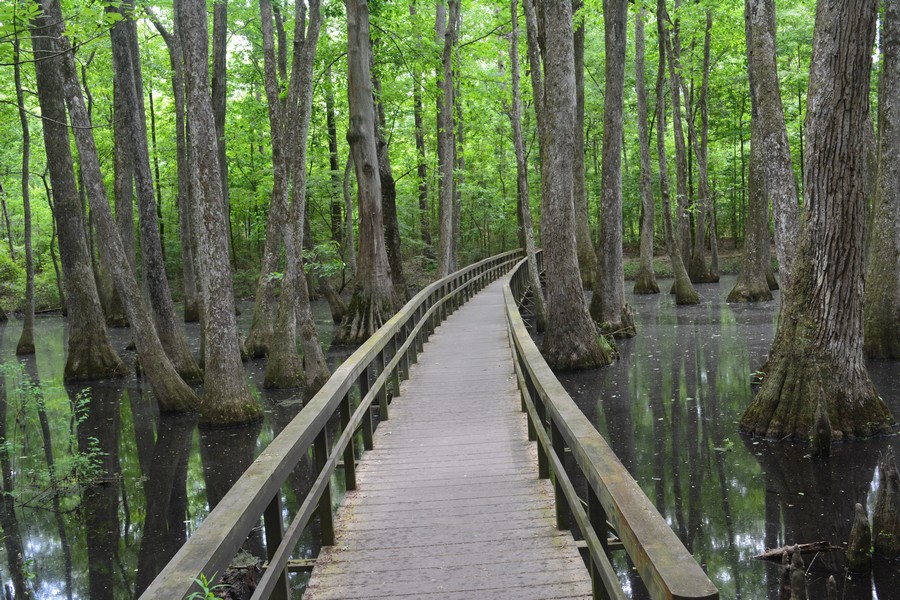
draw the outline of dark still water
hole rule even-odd
[[[724,301],[735,280],[725,276],[721,283],[697,286],[704,301],[698,306],[676,308],[672,295],[628,296],[636,315],[638,337],[619,342],[620,360],[605,369],[561,376],[567,390],[604,436],[647,495],[717,585],[723,598],[778,600],[779,567],[751,559],[766,548],[825,540],[840,547],[849,535],[854,503],[864,503],[871,516],[877,483],[877,457],[891,445],[900,456],[900,437],[895,435],[834,445],[830,459],[816,461],[806,456],[807,447],[755,439],[739,433],[737,423],[752,394],[749,377],[765,360],[775,329],[777,302],[748,305],[729,304]],[[825,598],[824,584],[829,575],[835,575],[844,598],[900,599],[900,564],[878,565],[874,579],[867,576],[844,580],[844,552],[805,556],[811,599]],[[900,363],[894,361],[870,362],[870,375],[895,416],[900,417]],[[640,598],[643,594],[627,564],[619,562],[621,578]],[[662,281],[659,287],[668,291],[671,282]]]
[[[245,365],[253,392],[259,396],[266,412],[265,421],[251,426],[219,429],[198,428],[195,417],[159,416],[154,398],[145,382],[132,376],[85,386],[62,386],[65,332],[61,316],[38,316],[36,323],[36,355],[18,360],[14,353],[22,322],[0,323],[0,394],[5,395],[7,444],[0,452],[6,495],[15,505],[15,511],[8,511],[9,501],[0,506],[0,521],[4,538],[0,548],[0,580],[12,590],[17,577],[36,598],[131,598],[144,589],[252,461],[302,407],[299,390],[263,391],[264,361],[251,361]],[[286,511],[292,515],[314,478],[309,460],[300,464],[283,490]],[[328,350],[334,329],[326,304],[316,302],[314,312],[322,342]],[[134,352],[124,351],[130,340],[128,329],[111,329],[114,347],[129,364],[134,362]],[[245,545],[245,551],[264,556],[262,535],[257,531]],[[252,304],[241,304],[240,328],[246,333],[252,318]],[[350,349],[342,348],[327,353],[332,369],[349,354]],[[199,325],[187,324],[189,342],[198,353]],[[300,545],[307,554],[314,552],[311,536]]]

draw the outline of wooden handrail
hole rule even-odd
[[[437,281],[424,288],[338,367],[323,387],[254,461],[140,597],[144,600],[157,599],[176,600],[200,589],[194,580],[201,574],[210,577],[223,573],[251,531],[264,518],[269,566],[253,597],[289,598],[285,568],[298,539],[311,518],[317,511],[323,523],[323,544],[333,543],[327,536],[333,536],[330,479],[342,457],[347,490],[354,487],[353,445],[356,432],[361,428],[366,449],[370,449],[372,441],[372,410],[376,399],[380,407],[380,420],[388,419],[387,386],[391,381],[395,395],[399,393],[399,379],[407,377],[409,365],[437,325],[481,288],[504,274],[517,263],[522,254],[520,249],[485,259]],[[294,468],[311,447],[315,448],[318,476],[288,528],[283,527],[280,489]],[[336,412],[340,412],[342,428],[334,445],[329,448],[325,425]],[[354,407],[349,394],[355,384],[360,388],[360,402]]]
[[[565,526],[565,507],[570,509],[584,535],[590,554],[595,598],[620,598],[622,591],[609,563],[606,545],[608,525],[613,528],[653,599],[718,599],[719,593],[706,574],[670,528],[603,438],[562,386],[534,343],[519,312],[519,305],[528,287],[526,261],[522,260],[513,270],[508,284],[504,289],[505,309],[516,373],[532,439],[538,439],[539,476],[548,477],[552,467],[555,481],[558,525]],[[588,485],[587,511],[583,507],[564,469],[566,447],[570,450]]]

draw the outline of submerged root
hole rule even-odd
[[[346,314],[336,335],[333,343],[339,345],[351,345],[363,343],[381,327],[394,314],[390,292],[384,295],[378,296],[373,293],[368,294],[357,287],[352,298]]]
[[[772,439],[790,438],[807,441],[814,433],[816,407],[821,399],[825,404],[834,439],[840,440],[846,437],[866,437],[890,431],[894,420],[887,406],[867,378],[857,377],[848,372],[850,366],[837,364],[824,354],[797,341],[803,336],[794,338],[790,348],[774,351],[769,363],[763,370],[768,374],[759,391],[741,418],[740,427],[745,431]]]
[[[654,273],[649,269],[643,266],[641,266],[637,274],[633,290],[633,294],[656,294],[660,293],[660,289],[656,281]]]

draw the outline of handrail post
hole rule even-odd
[[[343,453],[345,484],[346,490],[355,490],[357,486],[356,479],[355,450],[355,434],[350,436],[350,439]],[[344,397],[340,404],[339,410],[341,427],[342,431],[348,427],[351,419],[352,407],[349,391]]]
[[[591,526],[599,540],[605,554],[609,556],[607,517],[606,512],[599,500],[592,486],[588,482],[587,489],[587,508],[588,516]],[[592,583],[593,598],[596,600],[606,600],[610,597],[603,584],[602,579],[592,557],[589,564]]]
[[[377,396],[379,401],[379,417],[380,421],[385,421],[389,420],[389,414],[387,390],[387,379],[383,383],[379,388],[377,392]],[[383,348],[375,360],[377,367],[376,377],[380,376],[384,371],[386,363],[385,352]]]
[[[283,540],[282,505],[279,489],[275,494],[272,500],[264,511],[264,525],[267,556],[270,562]],[[283,569],[279,576],[277,584],[270,597],[272,600],[288,600],[290,597],[286,571]]]
[[[329,482],[324,489],[318,505],[318,513],[320,521],[321,541],[323,546],[329,546],[334,545],[335,539],[335,535],[332,508],[331,482]],[[324,426],[315,439],[314,446],[314,452],[317,469],[317,474],[324,470],[328,457],[328,441],[327,430]]]
[[[372,410],[371,404],[365,414],[362,424],[363,444],[364,450],[368,451],[374,449],[374,430]],[[369,375],[370,373],[370,367],[366,366],[360,374],[358,380],[360,395],[360,402],[362,402],[370,389]]]
[[[542,447],[542,443],[538,442],[538,470],[540,479],[546,479],[550,477],[549,466],[549,462],[547,454],[551,450]],[[538,417],[538,422],[534,424],[535,428],[540,427],[545,428],[545,408],[542,400],[536,393],[532,397]]]
[[[569,529],[568,508],[567,502],[561,481],[561,477],[565,477],[565,473],[554,473],[554,494],[557,529],[562,530]],[[559,429],[551,415],[550,422],[550,436],[553,451],[563,468],[565,470],[565,442]]]
[[[391,372],[391,377],[393,392],[392,398],[399,397],[400,393],[401,372],[402,364],[402,356]],[[396,335],[391,337],[392,354],[392,358],[397,356],[399,346]]]

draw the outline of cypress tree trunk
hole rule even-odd
[[[145,115],[139,95],[138,82],[135,77],[140,58],[131,51],[138,43],[129,39],[133,24],[127,15],[122,15],[122,19],[110,31],[113,55],[113,67],[116,83],[115,92],[118,96],[115,115],[117,122],[127,129],[128,137],[126,150],[133,158],[133,176],[138,200],[143,274],[148,288],[157,334],[169,358],[181,377],[187,382],[200,383],[204,378],[188,347],[184,333],[177,322],[166,275],[150,164]]]
[[[348,50],[350,125],[347,135],[356,172],[360,219],[359,226],[359,257],[353,295],[347,314],[336,337],[336,343],[360,343],[369,337],[393,314],[392,285],[385,245],[381,201],[381,184],[378,172],[378,160],[375,139],[375,113],[369,64],[369,11],[365,0],[345,0],[348,25]]]
[[[655,276],[653,264],[654,229],[655,223],[654,212],[654,199],[651,179],[650,146],[648,128],[648,114],[644,64],[645,50],[644,21],[647,10],[643,8],[635,16],[636,89],[637,95],[638,126],[640,153],[640,191],[642,202],[642,220],[640,244],[640,265],[634,285],[634,294],[654,294],[660,292]]]
[[[127,369],[111,347],[92,271],[89,252],[87,248],[83,216],[76,187],[73,162],[69,144],[58,140],[69,140],[61,68],[66,57],[58,53],[55,36],[59,34],[59,27],[52,24],[59,20],[48,14],[46,5],[32,23],[32,46],[35,53],[39,103],[44,117],[43,133],[54,200],[53,207],[58,229],[60,252],[65,280],[68,321],[68,344],[64,380],[69,381],[99,379],[126,374]]]
[[[635,335],[633,315],[624,298],[624,278],[622,236],[622,157],[624,90],[624,76],[627,36],[627,4],[625,0],[604,0],[604,13],[606,57],[606,87],[604,97],[604,127],[602,164],[601,241],[597,273],[590,308],[591,316],[603,332],[620,337],[631,337]]]
[[[148,7],[143,7],[154,26],[164,39],[169,53],[175,112],[175,125],[177,168],[177,206],[179,217],[179,230],[181,241],[182,274],[184,290],[184,322],[199,322],[198,295],[194,262],[194,256],[196,249],[196,240],[193,234],[189,192],[189,170],[185,136],[184,80],[182,53],[179,28],[176,19],[171,32],[163,26]]]
[[[211,89],[212,105],[216,136],[216,153],[219,164],[222,194],[221,199],[226,217],[227,233],[232,263],[236,260],[232,227],[230,219],[231,211],[228,177],[228,165],[226,151],[225,126],[227,90],[227,75],[226,68],[227,46],[227,0],[219,0],[214,2],[213,9],[213,33],[212,82]]]
[[[671,262],[675,280],[672,290],[676,297],[676,305],[698,304],[700,299],[689,278],[682,258],[680,241],[672,220],[668,168],[665,139],[666,126],[665,117],[665,84],[667,33],[665,22],[665,0],[657,0],[657,35],[659,43],[659,59],[656,86],[656,115],[657,151],[666,248]]]
[[[869,108],[869,85],[877,8],[877,0],[867,0],[852,6],[837,0],[823,0],[818,3],[809,82],[807,144],[804,185],[808,218],[800,236],[792,274],[791,291],[783,306],[775,339],[764,369],[767,378],[740,421],[743,429],[772,438],[805,438],[811,435],[815,408],[820,400],[826,403],[834,437],[862,437],[888,431],[894,419],[869,378],[863,357],[862,332],[863,243],[865,238],[865,126]]]
[[[205,370],[204,393],[200,416],[202,422],[213,424],[234,424],[256,420],[261,417],[261,408],[249,390],[242,366],[228,256],[227,222],[224,212],[212,108],[209,92],[208,53],[208,27],[205,2],[198,0],[177,0],[176,15],[182,27],[182,40],[184,53],[189,154],[192,158],[192,186],[196,199],[196,206],[199,268],[203,302],[203,327],[205,339]]]
[[[574,49],[576,100],[574,138],[575,147],[574,156],[574,196],[576,227],[576,238],[579,268],[584,289],[593,289],[598,266],[597,258],[591,238],[589,222],[590,223],[585,177],[584,150],[584,48],[585,40],[584,23],[582,18],[576,18],[574,30]],[[583,0],[573,0],[573,13],[583,6]]]
[[[415,140],[417,152],[417,174],[419,181],[419,215],[421,240],[424,245],[423,253],[427,256],[433,256],[431,229],[431,213],[428,198],[427,167],[425,146],[421,74],[414,66],[413,79],[413,93],[415,136]],[[415,4],[411,3],[409,9],[411,18],[415,19],[416,14]],[[417,36],[416,41],[421,45],[421,37]]]
[[[157,399],[161,410],[165,412],[180,412],[194,409],[197,405],[197,397],[179,376],[160,343],[152,317],[126,259],[109,207],[90,122],[81,92],[69,43],[60,28],[50,29],[56,37],[54,48],[63,58],[61,69],[54,75],[60,78],[62,91],[71,116],[75,140],[78,150],[85,187],[100,238],[102,257],[124,304],[143,371]],[[58,0],[44,0],[43,7],[45,14],[55,21],[62,23],[62,14]]]
[[[600,342],[597,331],[587,310],[578,269],[574,218],[573,183],[575,100],[574,47],[570,1],[548,3],[544,6],[545,30],[544,67],[544,117],[542,142],[542,196],[544,204],[542,215],[542,234],[547,270],[548,310],[547,328],[543,342],[542,351],[549,365],[557,369],[574,369],[595,367],[610,363],[610,356]]]
[[[751,124],[751,145],[748,180],[748,209],[746,218],[744,250],[740,272],[735,285],[727,297],[727,302],[749,302],[770,301],[773,297],[767,279],[770,261],[768,249],[769,241],[768,218],[768,202],[763,163],[765,159],[761,143],[752,144],[754,140],[759,141],[759,123],[754,110]]]
[[[680,27],[677,17],[674,22],[674,29],[671,37],[666,33],[665,40],[667,45],[666,52],[670,77],[670,83],[672,102],[672,117],[675,142],[676,166],[676,214],[677,238],[682,259],[685,264],[689,264],[691,257],[691,245],[690,222],[688,209],[689,197],[687,180],[688,176],[687,151],[685,144],[682,120],[682,102],[681,91],[683,87],[681,79],[681,48],[679,31]],[[680,1],[676,0],[675,6],[676,12],[680,5]]]
[[[521,122],[522,106],[520,88],[520,74],[518,44],[519,33],[518,18],[518,0],[511,0],[511,12],[512,28],[510,36],[510,49],[512,104],[509,110],[509,116],[512,125],[517,174],[518,209],[528,261],[528,272],[534,298],[536,318],[536,330],[541,331],[545,330],[547,317],[536,257],[534,234],[531,213],[527,168]]]
[[[701,127],[699,144],[692,118],[687,121],[692,132],[689,136],[693,141],[697,161],[699,178],[698,187],[698,209],[696,213],[696,227],[692,257],[690,263],[689,274],[693,282],[704,283],[718,282],[719,274],[709,268],[706,259],[706,240],[707,218],[712,222],[712,202],[708,171],[708,140],[709,134],[708,101],[712,13],[707,9],[704,42],[703,69],[703,80],[698,101],[698,106],[701,117]],[[714,237],[714,233],[710,232],[710,238]]]
[[[24,101],[24,93],[21,80],[21,73],[19,45],[17,36],[13,42],[14,79],[18,109],[22,131],[22,172],[21,176],[25,237],[26,291],[23,328],[16,347],[16,355],[34,354],[35,350],[34,339],[34,266],[32,242],[32,223],[30,197],[30,131]]]
[[[865,289],[864,320],[864,351],[867,357],[885,359],[900,359],[900,61],[900,4],[895,0],[887,0],[881,36],[881,45],[884,61],[880,78],[878,95],[879,125],[878,171]]]
[[[382,193],[382,203],[385,228],[386,250],[389,262],[393,289],[393,302],[396,307],[401,307],[410,299],[403,268],[403,260],[396,202],[396,186],[391,166],[388,143],[384,136],[387,126],[385,113],[383,104],[380,99],[382,95],[380,79],[374,75],[372,79],[375,95],[376,125],[375,134]],[[375,63],[374,56],[374,49],[370,49],[370,65],[374,72]]]
[[[271,388],[297,387],[305,377],[300,377],[305,366],[306,394],[309,398],[326,382],[330,374],[320,345],[311,313],[307,283],[303,267],[302,255],[306,206],[306,169],[307,143],[312,105],[313,69],[321,22],[320,5],[316,0],[309,2],[308,24],[305,37],[302,28],[302,4],[297,5],[295,40],[302,39],[302,44],[295,44],[294,64],[284,119],[283,140],[292,135],[296,136],[291,145],[293,188],[290,215],[283,228],[283,239],[285,244],[286,264],[273,341],[266,369],[265,386]],[[303,343],[304,359],[302,364],[297,354],[296,335],[296,322],[299,321]]]
[[[776,17],[774,0],[747,0],[745,4],[745,16],[748,39],[747,49],[751,88],[751,100],[755,102],[753,116],[760,121],[758,141],[763,147],[763,154],[766,158],[763,164],[765,180],[768,184],[768,196],[771,200],[775,226],[775,243],[783,296],[788,295],[794,252],[797,246],[800,227],[799,208],[795,180],[791,164],[790,147],[786,130],[776,60]]]
[[[325,75],[326,84],[325,88],[326,126],[328,135],[329,157],[329,165],[331,176],[332,189],[330,207],[332,241],[340,245],[343,239],[343,204],[340,195],[341,179],[338,152],[338,147],[334,92],[333,87],[331,65],[326,68]]]
[[[444,277],[452,271],[454,233],[453,232],[453,206],[454,198],[453,171],[455,164],[453,73],[452,56],[455,43],[456,23],[459,17],[459,0],[449,0],[449,23],[447,12],[442,2],[438,0],[435,31],[438,44],[442,42],[442,75],[438,82],[439,93],[437,110],[438,120],[438,159],[441,183],[439,197],[439,234],[438,277]]]
[[[767,301],[773,298],[768,278],[770,269],[769,230],[769,215],[765,165],[766,158],[762,133],[761,100],[758,94],[760,86],[755,82],[759,72],[758,65],[761,61],[757,53],[765,52],[765,44],[756,38],[769,35],[751,16],[766,0],[745,0],[745,30],[748,61],[748,76],[750,84],[751,114],[751,146],[747,189],[748,193],[748,208],[744,227],[745,231],[744,250],[740,274],[727,299],[728,302],[750,302]],[[766,18],[761,25],[770,24]]]

